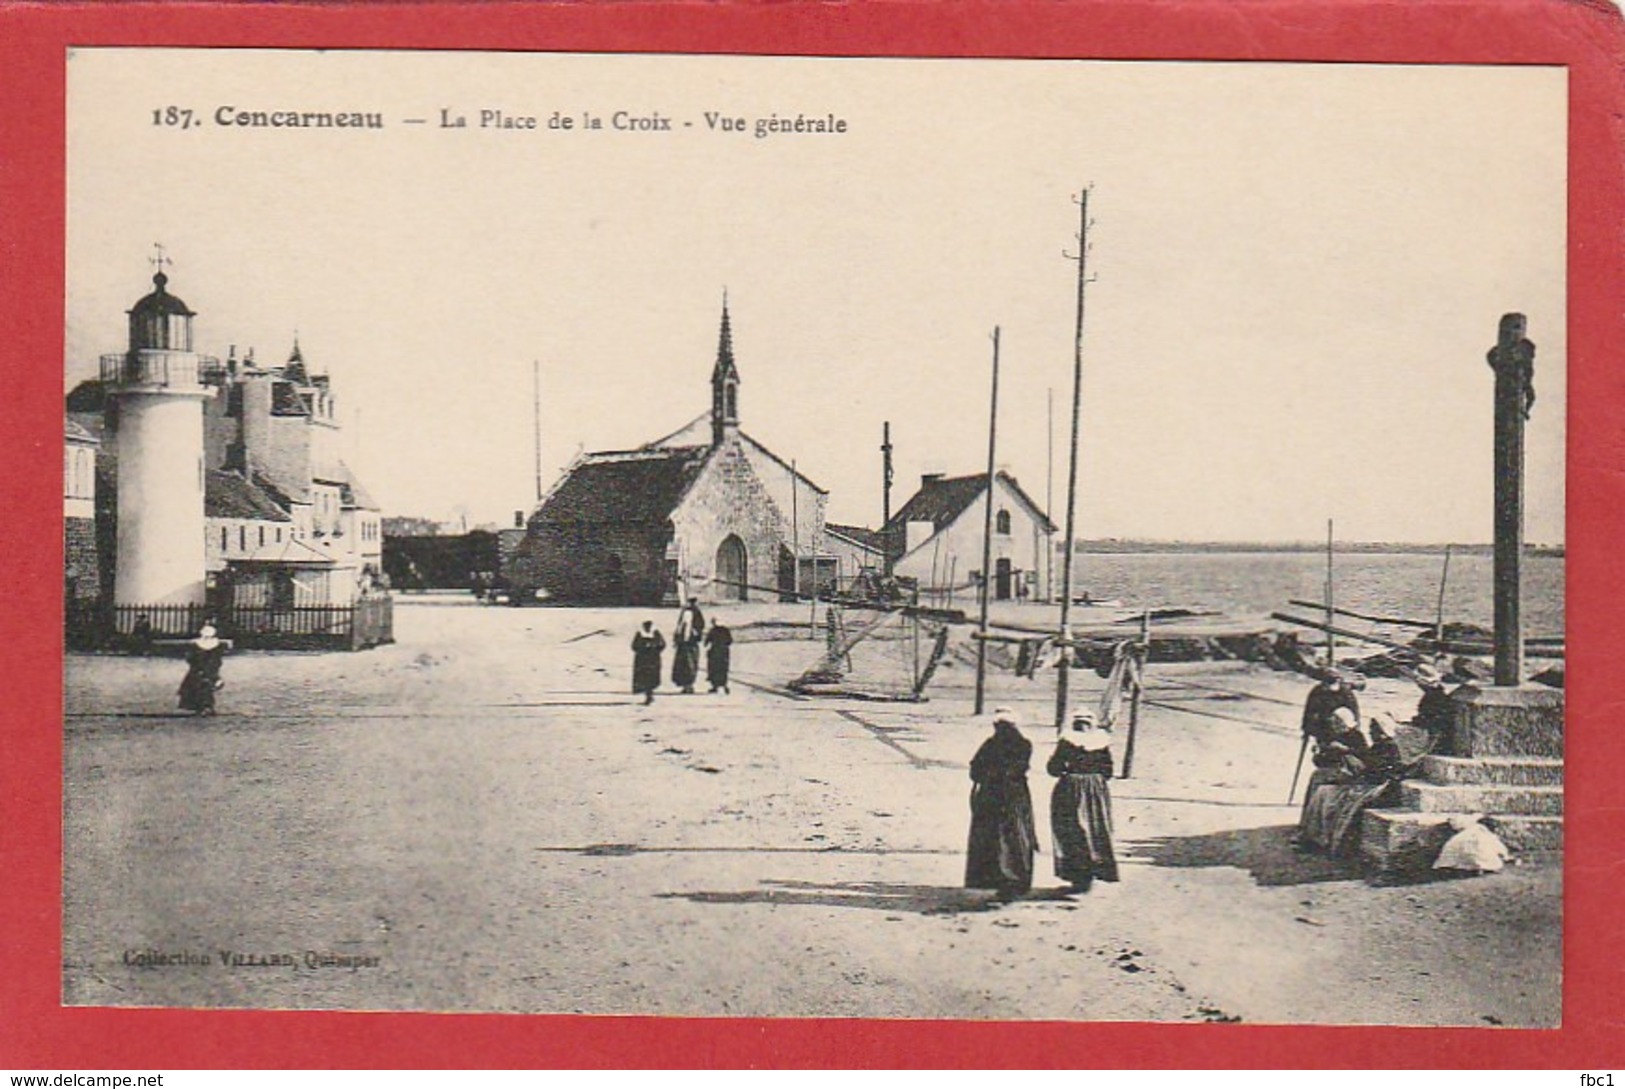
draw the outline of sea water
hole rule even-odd
[[[1324,602],[1326,556],[1312,552],[1168,552],[1079,553],[1074,569],[1074,587],[1096,599],[1119,599],[1129,608],[1182,607],[1265,613],[1280,610],[1320,620],[1312,611],[1287,605],[1290,599]],[[1445,561],[1442,553],[1383,553],[1353,552],[1335,554],[1333,566],[1335,606],[1357,612],[1432,622],[1436,616]],[[1564,559],[1559,556],[1526,556],[1522,571],[1523,626],[1526,636],[1556,636],[1564,633]],[[1492,557],[1481,554],[1452,554],[1445,586],[1444,619],[1490,627],[1493,619]]]

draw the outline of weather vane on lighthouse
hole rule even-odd
[[[172,260],[165,255],[165,246],[161,243],[155,242],[153,245],[154,255],[149,258],[149,263],[153,265],[157,274],[162,274],[164,266],[173,264]]]

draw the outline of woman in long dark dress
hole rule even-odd
[[[198,637],[192,641],[187,651],[188,670],[179,687],[178,694],[180,709],[202,715],[213,715],[215,711],[215,693],[222,685],[220,675],[223,657],[230,644],[217,638],[216,629],[206,622],[201,628]]]
[[[1093,716],[1084,711],[1073,718],[1071,736],[1059,739],[1047,765],[1048,773],[1058,778],[1051,795],[1051,817],[1055,873],[1077,891],[1087,891],[1095,880],[1118,882],[1119,876],[1114,847],[1109,782],[1114,773],[1110,728],[1096,728]]]
[[[691,694],[698,674],[699,650],[704,634],[705,621],[695,601],[689,600],[683,606],[679,614],[673,637],[674,654],[672,672],[672,683],[686,694]]]
[[[1370,739],[1350,725],[1327,748],[1316,753],[1317,769],[1307,793],[1297,836],[1298,846],[1345,858],[1358,855],[1363,811],[1387,801],[1393,784],[1403,776],[1406,762],[1397,738],[1402,729],[1389,715],[1369,720]]]
[[[707,681],[710,687],[710,692],[714,693],[720,690],[725,694],[731,694],[729,688],[729,678],[732,636],[731,630],[723,624],[715,623],[708,630],[705,637],[707,649]]]
[[[645,620],[630,644],[634,655],[632,682],[632,692],[644,694],[646,705],[652,703],[654,691],[659,687],[661,674],[661,657],[666,645],[662,634],[654,629],[652,621]]]
[[[994,734],[983,743],[971,761],[971,820],[965,883],[968,888],[993,889],[1005,900],[1026,893],[1032,887],[1034,854],[1038,846],[1031,799],[1026,778],[1033,746],[1018,730],[1014,713],[1001,709],[994,712]]]

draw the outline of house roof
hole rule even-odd
[[[900,532],[909,522],[931,522],[938,532],[957,519],[985,490],[987,477],[984,473],[964,476],[936,478],[923,482],[919,491],[894,515],[883,531],[889,535]],[[1021,488],[1016,478],[1000,470],[996,475],[1017,497],[1046,530],[1053,531],[1055,527],[1043,512]]]
[[[879,553],[884,551],[884,537],[881,532],[862,527],[831,523],[826,523],[824,528],[827,533],[844,539],[859,547]]]
[[[290,516],[264,488],[234,472],[219,470],[208,470],[205,476],[205,513],[207,517],[243,519],[282,522],[291,522]]]
[[[309,416],[310,412],[303,397],[292,380],[273,380],[271,414],[275,416]]]
[[[68,413],[73,416],[94,415],[99,422],[108,402],[106,387],[99,379],[87,379],[79,383],[66,395],[65,402]]]
[[[67,441],[82,443],[99,443],[99,438],[88,429],[77,422],[70,416],[65,418],[65,437]]]
[[[280,506],[287,507],[294,503],[311,503],[309,481],[275,477],[266,472],[256,471],[252,475],[252,479],[256,486],[266,491]]]
[[[536,515],[535,521],[554,524],[577,523],[606,523],[655,524],[668,520],[709,459],[710,446],[684,446],[586,454],[556,486]]]
[[[333,475],[316,478],[322,482],[338,485],[341,493],[341,506],[346,509],[361,509],[375,511],[382,510],[376,502],[359,482],[346,463],[339,461]]]
[[[73,409],[70,404],[70,409],[66,414],[66,418],[74,425],[81,429],[97,441],[103,440],[106,436],[106,427],[103,412],[99,409],[92,411],[82,411]]]

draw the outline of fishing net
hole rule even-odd
[[[789,689],[805,694],[892,701],[920,700],[947,647],[948,628],[945,623],[924,619],[910,609],[844,609],[832,606],[825,616],[825,647],[819,659],[788,685]]]

